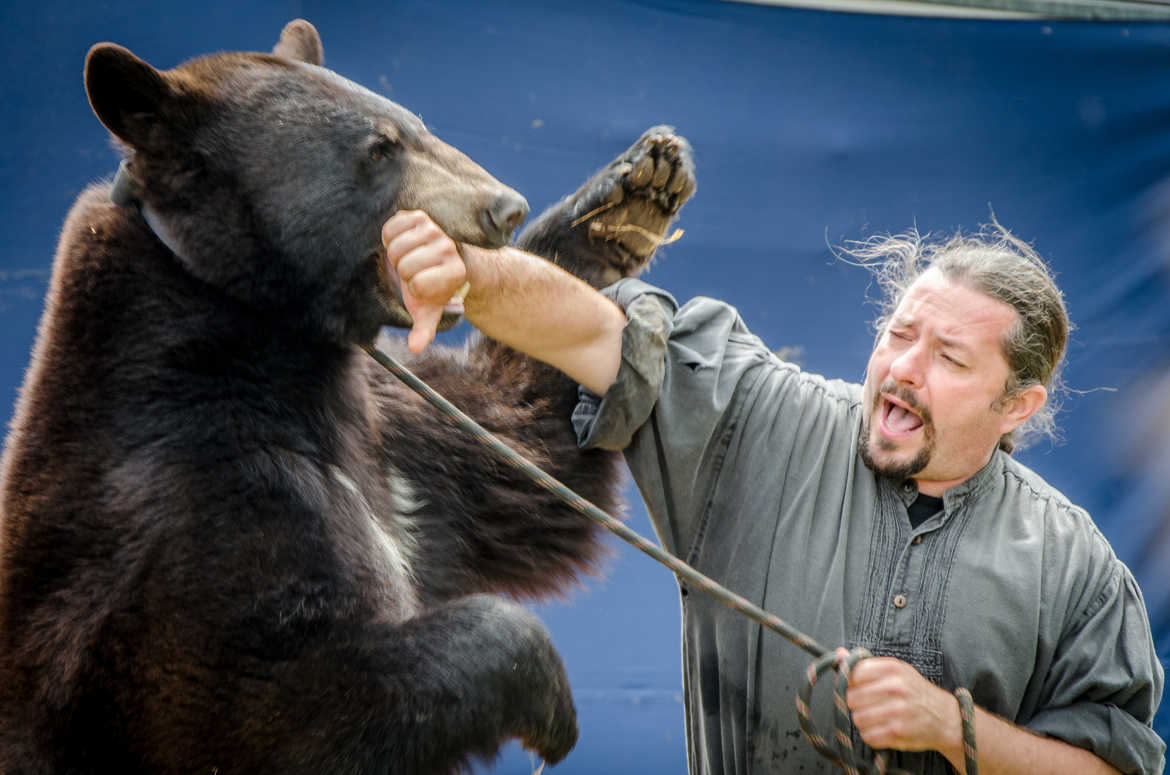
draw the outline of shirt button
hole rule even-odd
[[[915,536],[912,540],[912,545],[918,545],[922,543],[923,537],[921,534]]]
[[[904,608],[907,604],[907,598],[905,594],[896,594],[893,599],[893,603],[895,607],[900,609]]]

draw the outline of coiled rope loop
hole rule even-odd
[[[803,733],[810,743],[822,756],[838,765],[849,775],[862,775],[856,764],[857,758],[851,734],[852,724],[846,700],[846,692],[852,668],[861,660],[873,655],[866,649],[858,648],[846,653],[842,650],[821,656],[809,665],[803,685],[799,688],[796,701],[799,722]],[[835,747],[820,734],[812,719],[811,698],[814,686],[823,673],[831,669],[836,671],[834,686],[834,705],[836,724],[834,737]],[[965,769],[966,775],[978,775],[977,754],[975,743],[974,704],[970,691],[964,687],[959,687],[954,692],[959,704],[964,746]],[[912,775],[903,769],[889,769],[888,758],[884,752],[878,751],[874,753],[873,770],[876,775]]]
[[[364,348],[371,357],[504,460],[522,471],[540,486],[554,493],[575,510],[606,528],[628,543],[667,567],[677,576],[761,625],[775,632],[817,658],[808,668],[805,683],[798,692],[796,702],[802,730],[817,751],[852,775],[860,775],[851,738],[852,725],[845,697],[849,673],[858,660],[871,655],[865,649],[856,649],[846,657],[840,657],[788,623],[729,590],[643,537],[585,499],[514,451],[448,401],[389,355],[371,346]],[[837,748],[831,748],[814,726],[811,717],[811,695],[817,679],[824,672],[831,669],[837,671],[835,696]],[[966,775],[976,775],[973,709],[970,693],[961,688],[957,693],[963,718],[964,748],[967,755]],[[903,771],[888,771],[884,752],[876,752],[873,764],[877,775],[900,775]]]
[[[857,648],[844,655],[837,652],[826,653],[810,664],[807,670],[804,683],[798,690],[796,704],[800,726],[805,736],[821,756],[838,765],[849,775],[862,775],[856,763],[857,755],[853,746],[851,730],[852,726],[845,695],[851,670],[858,661],[872,655],[865,648]],[[820,734],[812,719],[811,704],[812,692],[819,677],[828,670],[837,671],[834,683],[834,705],[836,724],[833,744]],[[876,752],[873,763],[875,772],[879,775],[900,775],[903,771],[888,771],[885,753]]]

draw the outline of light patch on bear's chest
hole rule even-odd
[[[365,495],[353,480],[339,468],[331,466],[330,471],[333,478],[350,495],[361,526],[367,528],[364,532],[370,548],[375,549],[374,555],[384,561],[386,565],[385,571],[389,577],[413,580],[411,557],[413,547],[415,542],[409,530],[397,529],[386,518],[380,518],[371,506]],[[393,504],[396,512],[398,504]]]
[[[386,482],[390,497],[390,508],[388,514],[381,515],[380,524],[396,538],[408,560],[410,567],[414,566],[414,560],[418,555],[420,529],[416,516],[427,504],[427,500],[419,495],[416,487],[412,481],[393,466],[387,464]]]
[[[392,499],[392,504],[395,514],[403,516],[412,515],[422,509],[427,503],[425,499],[419,496],[416,488],[412,481],[392,466],[388,466],[389,470],[387,481]]]

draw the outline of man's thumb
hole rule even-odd
[[[434,339],[443,311],[442,307],[434,306],[426,306],[412,310],[414,324],[408,336],[408,347],[413,354],[420,354]]]

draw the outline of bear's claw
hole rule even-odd
[[[633,276],[646,267],[658,246],[669,241],[667,230],[680,208],[693,194],[696,187],[690,144],[669,126],[656,126],[648,130],[629,148],[587,182],[575,195],[572,210],[572,228],[587,228],[590,240],[602,239],[617,247],[616,267],[623,276]]]

